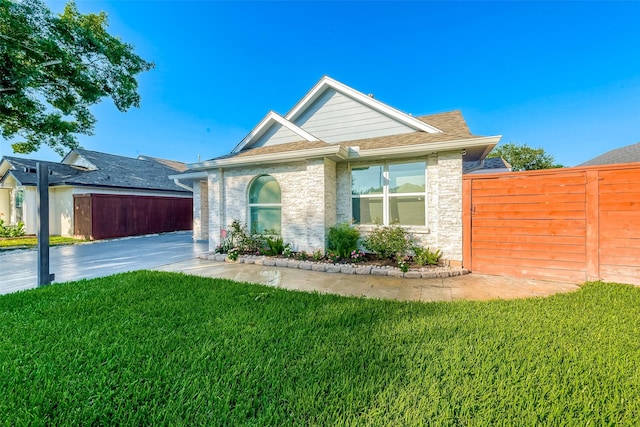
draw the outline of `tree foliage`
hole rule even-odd
[[[132,106],[139,107],[140,101],[136,76],[140,73],[151,69],[154,65],[135,54],[132,46],[107,33],[107,14],[80,14],[73,0],[67,3],[63,13],[56,17],[41,0],[0,0],[0,131],[5,140],[24,139],[12,144],[13,151],[20,153],[35,152],[43,142],[62,155],[66,150],[78,147],[76,134],[91,135],[96,120],[88,108],[105,97],[110,97],[118,110],[125,112]]]
[[[501,157],[511,164],[513,171],[534,170],[557,168],[564,166],[556,163],[552,155],[548,154],[541,148],[532,148],[525,144],[508,143],[495,147],[488,156],[490,158],[497,157]]]

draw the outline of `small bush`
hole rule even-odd
[[[403,258],[412,246],[412,237],[406,230],[399,226],[379,226],[363,239],[363,246],[368,250],[374,253],[381,259],[394,258]]]
[[[19,222],[18,224],[13,226],[11,225],[4,225],[4,221],[0,216],[0,237],[21,237],[25,235],[24,224],[23,222]]]
[[[440,250],[433,252],[430,251],[430,248],[425,248],[417,246],[413,247],[414,257],[414,261],[417,265],[421,266],[428,265],[436,265],[438,264],[442,254]]]
[[[285,249],[284,241],[283,241],[282,237],[278,237],[274,238],[270,237],[266,237],[266,241],[268,248],[266,251],[266,255],[275,256],[279,255],[283,253]]]
[[[315,262],[321,261],[324,257],[324,256],[321,250],[317,250],[313,252],[312,257],[313,261],[317,261]]]
[[[339,257],[344,258],[349,258],[352,251],[357,250],[358,241],[360,238],[360,234],[358,230],[352,227],[347,223],[342,223],[330,228],[328,234],[328,249],[336,252]]]
[[[233,248],[237,248],[240,253],[257,253],[265,250],[267,244],[265,235],[259,234],[252,234],[248,231],[247,227],[237,220],[234,220],[231,225],[226,237],[222,244],[221,252],[228,252]]]

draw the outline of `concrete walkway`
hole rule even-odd
[[[178,272],[207,277],[216,277],[261,284],[288,289],[373,298],[419,301],[440,301],[506,299],[547,296],[557,293],[578,290],[576,284],[519,279],[473,274],[457,277],[433,279],[410,279],[336,273],[326,273],[306,270],[220,262],[201,259],[197,256],[207,251],[207,243],[192,243],[190,231],[112,240],[70,246],[54,247],[50,250],[51,273],[55,273],[57,282],[94,278],[127,271],[143,269]],[[0,251],[0,294],[35,288],[37,284],[36,262],[36,250]]]
[[[521,279],[475,274],[447,278],[429,279],[410,279],[364,275],[352,275],[337,273],[325,273],[305,270],[211,261],[195,258],[159,267],[155,270],[177,272],[206,277],[224,278],[244,282],[257,283],[286,289],[382,299],[394,299],[406,301],[440,301],[473,300],[508,299],[549,296],[558,293],[576,291],[580,286],[568,283]]]

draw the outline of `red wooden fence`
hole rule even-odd
[[[193,216],[192,211],[192,198],[185,198],[99,194],[74,195],[74,235],[97,240],[102,239],[192,229]]]
[[[640,163],[583,167],[502,174],[468,175],[463,177],[463,263],[468,269],[479,273],[508,275],[541,279],[580,282],[597,279],[640,285]]]

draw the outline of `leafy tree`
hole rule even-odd
[[[63,13],[58,16],[53,15],[41,0],[0,0],[0,130],[2,137],[8,140],[19,137],[25,140],[11,144],[15,153],[28,153],[36,151],[43,142],[62,155],[66,150],[78,147],[76,134],[91,135],[96,120],[88,108],[105,97],[111,97],[117,109],[125,112],[132,106],[139,107],[140,99],[136,75],[155,66],[135,54],[132,46],[107,33],[107,14],[80,14],[73,0],[67,3]]]
[[[565,166],[556,163],[552,155],[548,154],[541,148],[532,148],[525,144],[508,143],[494,148],[488,156],[490,158],[497,157],[501,157],[511,164],[513,171],[534,170],[557,168],[561,168]]]

